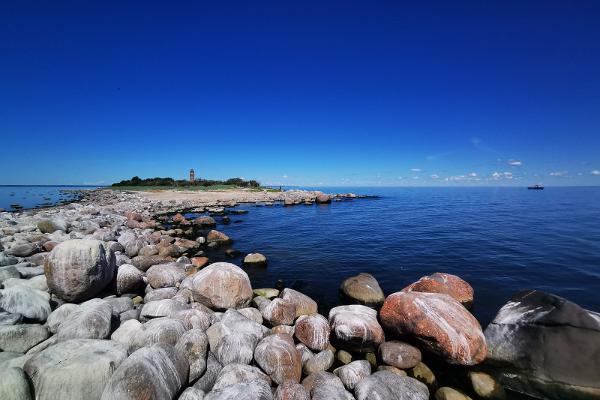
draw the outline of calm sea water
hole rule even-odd
[[[235,239],[233,247],[244,252],[261,252],[268,257],[268,267],[247,269],[254,287],[273,287],[278,279],[318,300],[323,312],[341,302],[338,289],[344,278],[362,272],[371,273],[377,278],[386,295],[401,289],[422,276],[439,271],[459,275],[475,288],[474,312],[484,327],[492,319],[497,311],[513,294],[522,289],[533,288],[557,294],[595,311],[600,311],[600,188],[581,188],[547,188],[541,192],[519,188],[331,188],[331,192],[352,192],[381,195],[380,199],[361,199],[318,206],[270,207],[240,206],[249,210],[249,214],[231,216],[232,221],[244,221],[217,227]]]
[[[62,201],[68,202],[77,199],[78,195],[72,191],[80,189],[89,189],[94,187],[88,186],[6,186],[0,185],[0,208],[10,211],[14,210],[12,204],[17,204],[25,208],[33,208],[53,205]]]

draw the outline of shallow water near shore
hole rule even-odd
[[[321,188],[327,192],[350,192],[382,196],[376,199],[358,199],[317,206],[296,205],[291,207],[242,205],[236,207],[250,210],[246,215],[230,215],[232,223],[216,227],[235,239],[232,247],[244,253],[261,252],[268,257],[268,268],[246,268],[254,287],[273,287],[278,279],[314,298],[324,312],[341,302],[338,289],[344,278],[362,272],[369,272],[377,278],[386,295],[401,289],[422,276],[439,271],[459,275],[475,288],[475,303],[473,312],[485,328],[499,308],[515,293],[524,289],[533,288],[557,294],[594,311],[600,311],[600,297],[596,294],[600,284],[600,187],[575,187],[570,188],[547,188],[543,191],[530,191],[520,188]],[[240,265],[241,257],[233,260]]]
[[[25,209],[53,206],[60,202],[70,202],[79,199],[77,191],[82,190],[95,188],[98,186],[45,186],[47,185],[35,186],[0,185],[0,208],[9,211],[15,211],[14,205],[18,205]]]

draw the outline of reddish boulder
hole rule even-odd
[[[483,361],[486,357],[487,349],[485,339],[479,323],[471,313],[460,303],[450,296],[445,294],[418,292],[397,292],[387,297],[380,311],[380,318],[384,327],[395,334],[399,335],[410,336],[424,345],[428,350],[444,359],[449,363],[461,365],[474,365]]]
[[[261,340],[256,347],[254,354],[254,359],[264,372],[266,372],[275,383],[281,384],[287,381],[299,382],[302,374],[302,364],[300,354],[296,348],[293,340],[291,336],[283,333],[276,333],[268,336]]]
[[[193,224],[202,226],[203,227],[214,227],[216,226],[216,222],[213,217],[207,216],[202,216],[195,219],[194,218]]]
[[[327,195],[323,193],[319,193],[316,195],[315,202],[318,204],[330,204],[331,202],[331,196]]]
[[[425,276],[421,278],[416,282],[406,287],[401,291],[408,292],[422,292],[446,294],[452,297],[464,305],[468,305],[472,304],[474,296],[474,290],[468,283],[457,276],[445,273],[441,273],[437,272],[429,276]]]
[[[211,230],[207,235],[206,239],[208,243],[227,244],[231,243],[232,241],[227,235],[219,231],[215,230]]]
[[[187,220],[185,218],[181,213],[177,213],[174,217],[173,215],[172,221],[178,223],[180,223]]]
[[[208,264],[209,260],[207,257],[203,257],[201,256],[199,257],[193,257],[191,260],[193,266],[199,269],[203,268],[204,267]]]
[[[136,212],[127,212],[125,215],[128,220],[133,221],[142,222],[143,220],[143,219],[142,215]]]
[[[295,337],[301,342],[314,351],[321,351],[326,349],[329,345],[330,327],[326,318],[319,314],[311,314],[311,315],[299,317],[295,325]]]

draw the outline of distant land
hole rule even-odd
[[[176,179],[169,177],[158,177],[142,179],[137,176],[135,176],[128,180],[123,180],[117,183],[113,183],[111,187],[120,189],[125,188],[131,188],[139,190],[146,188],[150,189],[175,188],[197,189],[212,188],[242,188],[257,189],[261,187],[260,183],[255,180],[245,180],[241,178],[232,178],[225,180],[218,180],[196,179],[191,172],[189,180],[181,179]]]

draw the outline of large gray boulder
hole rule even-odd
[[[46,326],[35,324],[21,324],[17,325],[0,325],[0,350],[5,351],[17,352],[24,353],[36,345],[42,342],[48,338],[51,335]]]
[[[0,399],[5,400],[28,400],[32,399],[31,393],[29,385],[29,381],[22,369],[13,367],[0,369]]]
[[[14,314],[20,314],[29,319],[34,321],[45,322],[51,312],[50,301],[50,296],[47,292],[39,290],[23,285],[15,285],[0,291],[0,308]]]
[[[270,386],[262,379],[256,379],[252,381],[236,384],[212,391],[205,396],[203,400],[237,400],[241,399],[248,400],[272,400],[273,397]]]
[[[59,327],[71,313],[79,307],[79,305],[70,303],[66,303],[55,309],[48,317],[47,320],[47,325],[50,332],[54,334],[58,332]]]
[[[174,287],[182,281],[186,276],[185,269],[182,264],[174,262],[174,263],[161,264],[150,267],[146,272],[147,280],[151,287],[155,289],[167,287]]]
[[[524,291],[513,296],[510,301],[503,306],[484,332],[488,346],[488,354],[485,366],[505,387],[536,397],[548,399],[600,399],[600,314],[586,310],[576,304],[558,296],[538,291]]]
[[[175,346],[181,337],[187,330],[185,323],[180,320],[163,317],[164,318],[155,318],[141,325],[141,329],[137,330],[132,336],[130,342],[130,352],[138,349],[142,347],[149,346],[155,344],[163,344],[173,346]]]
[[[115,275],[116,265],[114,253],[110,252],[107,254],[101,240],[70,240],[63,242],[56,246],[45,260],[44,269],[50,291],[66,301],[75,302],[91,298],[102,291],[111,281]]]
[[[135,352],[120,365],[112,375],[103,391],[101,399],[105,400],[174,399],[176,395],[187,382],[189,367],[186,357],[172,346],[161,344],[156,344],[151,346],[142,348]]]
[[[223,365],[219,362],[212,352],[209,351],[207,356],[206,369],[204,373],[194,384],[194,388],[201,390],[204,392],[209,392],[213,387],[215,383],[220,371],[223,369]]]
[[[355,394],[356,400],[377,400],[381,399],[392,400],[429,400],[429,392],[427,386],[419,381],[413,378],[398,375],[392,372],[386,371],[378,371],[358,382],[355,387]]]
[[[209,265],[190,277],[190,288],[193,294],[194,300],[203,304],[212,309],[220,310],[234,308],[243,308],[247,306],[252,298],[253,294],[248,274],[236,265],[224,262],[217,262]]]
[[[56,344],[37,354],[25,363],[24,370],[30,378],[35,389],[35,397],[39,400],[57,400],[99,399],[112,374],[127,357],[126,347],[114,341],[85,339],[73,339]]]
[[[4,251],[6,254],[11,255],[18,257],[28,257],[36,253],[38,253],[42,250],[40,245],[37,243],[19,243],[14,245],[10,248]]]
[[[218,390],[228,386],[243,383],[250,382],[257,379],[264,380],[270,387],[271,383],[270,378],[259,369],[259,368],[244,364],[237,364],[233,363],[225,366],[219,373],[212,390]]]
[[[58,327],[57,332],[57,337],[59,341],[71,339],[105,339],[110,335],[111,329],[112,307],[107,301],[100,299],[93,299],[85,302],[71,312]]]
[[[183,334],[179,339],[175,347],[176,349],[186,356],[189,366],[189,383],[193,382],[203,374],[206,368],[206,357],[208,346],[208,339],[206,335],[202,330],[196,329],[191,329]]]

